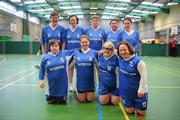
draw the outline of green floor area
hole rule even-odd
[[[29,55],[9,55],[1,54],[0,57],[0,120],[64,120],[125,120],[122,112],[119,106],[104,105],[104,106],[98,104],[97,97],[93,103],[83,104],[77,101],[74,94],[70,92],[68,99],[68,105],[51,105],[46,103],[44,95],[44,90],[39,88],[38,83],[38,71],[33,66],[40,63],[41,56]],[[143,118],[138,118],[134,115],[128,115],[129,120],[179,120],[180,116],[179,112],[180,106],[179,102],[180,100],[180,58],[166,57],[151,57],[143,56],[142,59],[146,62],[147,66],[148,76],[149,96],[148,109],[146,114]]]

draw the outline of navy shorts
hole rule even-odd
[[[81,90],[77,89],[77,92],[80,93],[93,92],[94,94],[95,90],[96,89],[86,90]]]
[[[119,89],[115,87],[114,88],[110,88],[101,86],[99,86],[99,95],[102,95],[109,94],[109,93],[113,95],[114,96],[119,96]]]
[[[147,108],[148,99],[148,95],[146,92],[143,98],[137,98],[139,97],[134,98],[122,97],[122,99],[123,103],[126,108],[136,108],[134,109],[145,111]]]
[[[67,100],[67,96],[57,96],[59,97],[55,96],[50,96],[46,95],[46,99],[48,103],[53,104],[66,104]]]

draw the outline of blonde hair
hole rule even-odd
[[[110,46],[112,49],[114,55],[115,53],[115,48],[114,44],[110,41],[108,41],[104,43],[103,46],[103,47]]]

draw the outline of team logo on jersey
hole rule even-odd
[[[143,102],[142,104],[145,109],[147,105],[146,102]]]
[[[60,33],[58,33],[58,37],[60,37]]]
[[[48,38],[52,37],[50,36],[52,35],[48,34]]]
[[[67,35],[67,38],[70,38],[70,35]]]
[[[90,33],[89,36],[92,36],[92,33]]]
[[[111,66],[107,66],[107,70],[110,71],[111,71]]]
[[[80,38],[80,36],[81,35],[77,34],[77,38]]]
[[[130,67],[133,67],[134,65],[134,63],[132,62],[130,62]]]
[[[63,57],[61,57],[60,60],[62,62],[64,62],[65,61]]]
[[[99,33],[99,37],[102,37],[102,35],[103,34]]]
[[[92,61],[92,57],[89,57],[89,61]]]
[[[80,57],[78,57],[77,60],[80,60]]]
[[[50,60],[49,62],[48,60],[47,65],[51,64]]]

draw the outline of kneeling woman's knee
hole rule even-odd
[[[136,110],[137,114],[143,116],[145,113],[145,111],[140,110]]]
[[[130,114],[133,114],[135,110],[134,108],[126,108],[126,112]]]

